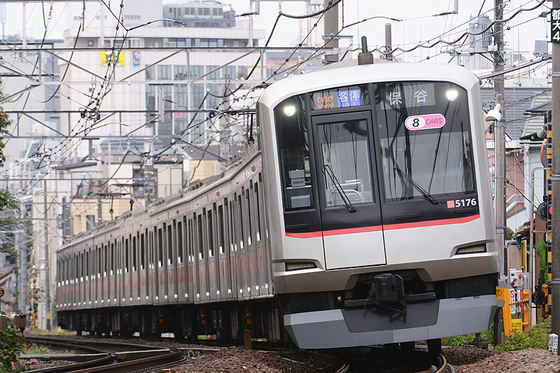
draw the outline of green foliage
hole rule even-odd
[[[24,335],[19,328],[16,328],[9,318],[6,318],[6,331],[2,333],[1,338],[2,344],[0,350],[0,362],[1,372],[12,372],[12,363],[17,367],[17,356],[22,353],[22,345],[25,339]],[[0,314],[6,316],[5,312],[0,311]]]
[[[476,334],[471,334],[467,335],[459,336],[444,338],[442,338],[442,345],[447,346],[456,346],[467,345],[475,339]],[[488,330],[481,333],[481,337],[483,341],[487,342],[489,344],[493,344],[493,323]]]
[[[55,352],[44,346],[38,346],[35,344],[28,344],[23,347],[22,352],[22,353],[27,354],[33,355],[42,354],[55,354]]]
[[[547,264],[546,259],[546,253],[547,245],[546,240],[542,239],[535,245],[535,249],[538,256],[538,260],[539,268],[544,269],[545,271],[545,279],[547,278],[548,272]]]
[[[510,351],[521,350],[529,348],[538,349],[548,349],[548,342],[551,325],[550,319],[542,319],[532,328],[526,331],[508,336],[505,339],[500,345],[494,347],[495,350],[502,351]],[[454,346],[467,345],[474,340],[476,334],[471,334],[467,335],[446,338],[442,338],[442,345],[447,346]],[[489,345],[493,345],[493,325],[486,331],[481,333],[482,340],[487,341]]]
[[[0,159],[3,163],[5,160],[4,152],[5,144],[4,139],[4,135],[9,133],[8,128],[12,121],[10,120],[2,107],[0,107]],[[4,96],[3,95],[1,91],[0,92],[0,98]],[[2,83],[0,79],[0,86],[1,84]]]
[[[511,240],[515,235],[515,233],[511,228],[507,227],[506,228],[506,239]]]
[[[496,350],[505,351],[510,351],[521,350],[529,348],[540,349],[548,349],[548,342],[551,325],[551,319],[545,319],[539,321],[534,327],[526,331],[506,337],[503,343],[495,347]]]

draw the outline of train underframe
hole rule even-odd
[[[287,334],[281,323],[281,317],[273,299],[265,299],[256,301],[211,303],[199,305],[152,305],[61,311],[58,315],[59,326],[65,329],[74,330],[80,335],[85,332],[98,336],[120,336],[125,337],[138,336],[148,338],[157,338],[167,335],[179,340],[193,342],[208,339],[215,340],[226,343],[242,343],[245,331],[250,329],[252,338],[275,344],[287,339]]]
[[[194,342],[203,339],[211,339],[226,343],[242,344],[245,331],[250,329],[252,338],[278,346],[295,346],[307,349],[317,349],[401,343],[419,340],[437,341],[446,336],[469,334],[487,328],[497,306],[495,295],[496,275],[492,274],[435,282],[423,282],[414,270],[403,270],[390,273],[373,273],[360,275],[353,288],[349,290],[318,293],[287,294],[253,301],[173,305],[154,305],[76,310],[59,312],[59,325],[66,329],[102,336],[123,336],[158,337],[172,333],[175,339]]]

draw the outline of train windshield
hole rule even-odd
[[[426,82],[399,82],[378,84],[376,90],[377,121],[380,135],[386,201],[420,198],[426,198],[435,204],[439,203],[438,197],[459,193],[471,193],[475,191],[474,173],[468,109],[467,92],[462,88],[450,83]]]

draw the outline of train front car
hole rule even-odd
[[[309,74],[283,80],[270,86],[261,97],[258,110],[261,125],[274,274],[274,288],[284,312],[284,323],[291,337],[301,349],[333,348],[427,340],[437,344],[442,337],[460,335],[487,330],[497,306],[495,291],[498,268],[491,190],[478,79],[469,71],[453,65],[384,63],[371,65],[324,68]]]

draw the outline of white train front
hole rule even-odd
[[[58,250],[58,312],[61,325],[77,330],[150,334],[170,331],[180,338],[206,334],[237,339],[244,327],[271,341],[287,341],[284,329],[301,349],[333,348],[429,340],[486,330],[497,307],[495,291],[498,270],[492,198],[478,80],[471,72],[453,65],[385,63],[361,66],[343,63],[272,84],[261,96],[257,110],[260,129],[259,150],[218,177],[141,211],[135,211]],[[84,263],[83,254],[89,252],[90,262]],[[106,293],[113,301],[101,302]],[[168,294],[164,300],[153,294]]]

